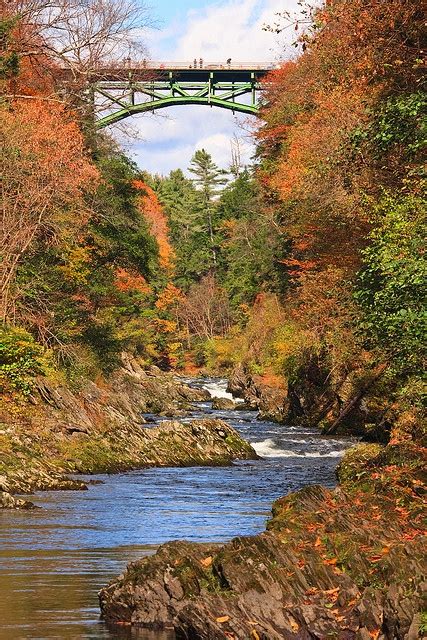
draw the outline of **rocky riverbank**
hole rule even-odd
[[[100,592],[102,616],[111,624],[132,624],[153,629],[174,628],[179,638],[219,640],[282,640],[288,638],[339,638],[343,640],[415,640],[423,623],[422,601],[425,584],[424,538],[422,525],[423,505],[422,471],[425,466],[425,451],[412,443],[398,443],[386,446],[364,445],[349,452],[339,468],[341,486],[332,492],[315,485],[276,501],[265,534],[236,539],[222,546],[175,542],[162,545],[156,555],[130,564],[125,573]]]
[[[220,420],[196,420],[189,423],[166,421],[155,427],[145,421],[142,414],[155,413],[167,417],[185,415],[194,402],[208,399],[209,393],[202,390],[196,390],[155,368],[143,369],[135,359],[123,355],[123,366],[108,380],[83,382],[77,391],[42,378],[38,380],[30,400],[17,411],[13,405],[3,407],[1,419],[0,442],[0,474],[2,482],[0,486],[0,506],[11,508],[30,507],[30,504],[16,498],[12,494],[55,489],[85,489],[86,485],[78,480],[68,478],[66,474],[108,473],[152,466],[223,465],[237,458],[245,459],[258,457],[252,447],[241,438],[236,431]]]
[[[368,370],[362,367],[347,371],[333,370],[318,356],[311,356],[300,368],[292,380],[276,376],[263,376],[251,374],[244,365],[237,365],[229,376],[228,390],[236,397],[242,398],[247,405],[259,412],[259,419],[318,428],[324,435],[351,435],[360,437],[367,441],[387,443],[396,427],[411,431],[411,435],[416,439],[422,438],[425,421],[422,411],[406,405],[405,400],[384,378],[386,367],[382,366]]]

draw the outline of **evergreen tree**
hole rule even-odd
[[[206,229],[209,236],[214,265],[217,259],[217,250],[215,246],[215,235],[214,218],[216,206],[215,198],[220,193],[220,187],[226,183],[225,175],[213,161],[211,155],[203,149],[196,151],[190,162],[189,170],[195,177],[193,180],[200,194],[200,203],[204,216],[206,224]]]

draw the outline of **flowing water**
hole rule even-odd
[[[39,493],[31,498],[42,510],[0,512],[0,640],[38,639],[86,640],[170,640],[173,636],[166,633],[153,633],[127,628],[111,631],[99,620],[97,590],[123,570],[127,562],[155,552],[156,547],[167,540],[180,539],[209,542],[228,540],[236,535],[251,535],[263,530],[274,499],[308,484],[335,485],[334,471],[340,456],[351,443],[348,439],[321,438],[316,430],[257,421],[255,413],[246,411],[213,411],[210,402],[198,403],[190,418],[212,416],[224,419],[250,441],[262,460],[239,462],[228,468],[175,468],[147,469],[109,476],[96,476],[86,479],[103,481],[82,492],[68,491]],[[225,392],[226,380],[191,380],[192,385],[207,388],[213,397],[231,397]],[[162,418],[146,416],[154,426]]]

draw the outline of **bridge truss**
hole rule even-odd
[[[91,89],[94,109],[97,114],[96,127],[102,128],[120,121],[135,114],[154,111],[167,107],[183,105],[199,105],[214,106],[246,114],[257,115],[259,111],[259,94],[264,76],[270,70],[262,67],[238,66],[221,66],[211,65],[201,68],[175,66],[166,68],[159,64],[157,68],[142,65],[119,69],[100,70],[91,81]]]

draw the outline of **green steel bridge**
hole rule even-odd
[[[183,105],[205,105],[258,116],[259,108],[258,99],[264,77],[274,67],[264,64],[205,64],[201,59],[190,64],[142,62],[134,64],[129,60],[120,65],[96,70],[90,77],[91,97],[97,117],[95,126],[102,128],[139,113],[150,112],[169,107]],[[67,80],[67,73],[63,79]]]

